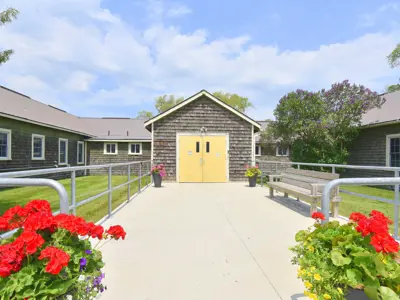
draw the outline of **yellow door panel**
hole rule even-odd
[[[180,136],[179,139],[179,176],[179,182],[203,182],[202,161],[202,136]]]
[[[227,136],[202,136],[203,148],[203,182],[227,182]]]

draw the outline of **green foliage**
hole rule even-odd
[[[391,85],[386,88],[386,91],[389,93],[396,92],[394,91],[399,91],[400,89],[400,84],[393,84],[395,85]]]
[[[400,42],[395,48],[387,57],[388,62],[389,64],[392,68],[396,67],[400,65]]]
[[[139,111],[137,117],[141,119],[149,119],[153,118],[153,113],[149,111],[143,110],[141,111]]]
[[[99,292],[93,288],[93,281],[102,274],[100,270],[104,265],[101,252],[93,248],[89,239],[81,239],[77,236],[64,229],[59,228],[53,233],[43,232],[42,236],[45,240],[44,249],[48,246],[55,246],[69,254],[71,258],[67,267],[63,268],[61,272],[57,275],[53,275],[44,271],[47,261],[38,259],[40,252],[30,255],[23,264],[21,270],[6,277],[0,277],[0,299],[23,299],[28,298],[33,300],[38,299],[63,299],[67,295],[71,295],[73,299],[82,300],[86,300],[93,299]],[[16,235],[8,239],[2,240],[2,244],[6,244],[15,240]],[[86,258],[87,263],[83,270],[80,264],[80,258]],[[97,287],[102,289],[103,285],[97,285]],[[86,250],[93,251],[89,255]]]
[[[299,265],[298,276],[304,283],[307,290],[304,294],[312,299],[327,299],[344,300],[349,288],[363,289],[370,299],[384,300],[395,299],[400,299],[398,294],[400,285],[400,266],[397,261],[399,257],[398,253],[392,254],[377,253],[370,243],[370,237],[364,237],[355,230],[355,224],[351,223],[342,225],[335,220],[322,225],[318,223],[306,230],[301,230],[295,236],[297,245],[290,249],[295,255],[292,259],[293,264]]]
[[[183,101],[185,99],[182,97],[178,97],[178,98],[173,95],[162,95],[164,96],[160,96],[155,99],[155,108],[157,109],[158,113],[161,113],[167,110]]]
[[[259,176],[261,175],[261,170],[257,167],[259,166],[256,166],[252,167],[247,167],[245,174],[246,177],[250,177]]]
[[[253,107],[252,103],[250,102],[248,98],[240,96],[236,94],[232,94],[223,92],[221,91],[217,91],[219,92],[214,92],[213,95],[222,101],[236,109],[242,112],[245,112],[248,108]]]
[[[16,19],[19,12],[16,9],[10,8],[4,11],[0,12],[0,26],[4,25],[11,22],[15,19]],[[9,49],[2,51],[0,51],[0,65],[4,63],[9,60],[10,56],[13,54],[13,50]]]
[[[330,89],[313,92],[298,90],[290,93],[281,98],[274,112],[276,122],[272,122],[266,131],[262,135],[264,140],[280,140],[285,145],[291,145],[291,160],[296,161],[322,163],[345,164],[348,156],[347,146],[357,136],[363,113],[375,107],[380,107],[385,100],[375,93],[361,85],[351,84],[346,80],[340,83],[333,84]]]

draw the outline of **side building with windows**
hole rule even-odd
[[[83,165],[85,162],[85,139],[90,138],[92,136],[84,123],[79,118],[54,107],[45,104],[3,87],[0,87],[0,172],[26,170],[57,167]]]
[[[362,121],[362,128],[357,138],[352,143],[349,148],[350,153],[347,164],[356,165],[384,166],[393,167],[400,167],[400,91],[384,94],[386,101],[380,109],[376,108],[371,110],[364,115]],[[394,172],[366,170],[346,170],[342,176],[361,177],[392,177]]]
[[[279,140],[275,143],[263,143],[261,137],[261,132],[255,135],[255,158],[259,163],[260,168],[264,173],[271,174],[276,174],[276,167],[278,167],[278,171],[286,168],[290,165],[286,164],[280,163],[279,162],[290,162],[290,147],[285,147],[280,145]],[[268,127],[269,121],[257,121],[262,127],[262,131]],[[279,164],[269,163],[265,162],[276,162]]]

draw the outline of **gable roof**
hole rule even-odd
[[[56,129],[75,133],[91,137],[90,130],[85,123],[76,116],[54,107],[35,100],[29,97],[4,87],[0,85],[0,116],[35,124]]]
[[[206,90],[201,90],[201,91],[178,104],[165,111],[145,122],[144,125],[146,128],[153,123],[178,110],[183,107],[196,100],[202,96],[206,96],[211,100],[228,110],[245,120],[256,127],[258,129],[262,128],[260,124],[241,112],[232,107],[214,96]]]
[[[143,125],[144,121],[143,119],[121,118],[80,118],[90,129],[90,133],[95,136],[88,141],[106,141],[110,140],[131,141],[151,141],[151,136],[150,132],[145,129]]]
[[[374,108],[367,112],[362,118],[362,126],[374,126],[387,125],[395,123],[400,122],[400,90],[395,92],[389,93],[382,95],[386,100],[386,101],[381,108]]]

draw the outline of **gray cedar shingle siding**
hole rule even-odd
[[[118,142],[118,154],[112,155],[104,154],[104,142],[88,142],[88,153],[87,151],[88,159],[88,165],[97,165],[117,163],[121,163],[135,161],[146,161],[151,159],[151,142],[142,142],[142,155],[132,155],[128,154],[128,142]],[[125,175],[127,172],[127,166],[122,167],[113,167],[113,174],[121,174]],[[108,172],[106,169],[95,169],[90,171],[90,175],[102,175]],[[132,174],[137,175],[138,173],[138,165],[131,166]],[[146,168],[149,169],[149,163],[147,163]],[[143,165],[143,172],[145,168]],[[109,143],[113,143],[111,140]]]
[[[400,124],[395,124],[393,125],[381,126],[361,129],[359,136],[351,143],[349,149],[350,155],[348,159],[348,164],[355,165],[386,166],[386,135],[393,134],[400,134]],[[394,172],[366,170],[351,170],[349,169],[342,173],[342,177],[392,177]]]
[[[154,163],[164,163],[167,171],[167,180],[176,180],[176,132],[193,132],[198,133],[201,127],[207,128],[207,133],[229,133],[229,177],[230,181],[235,181],[244,180],[244,166],[250,162],[252,158],[252,125],[238,116],[204,96],[153,123],[154,137]]]
[[[58,146],[59,138],[63,138],[68,139],[68,163],[72,166],[77,166],[77,141],[84,141],[84,136],[59,130],[41,126],[7,118],[0,117],[0,128],[12,130],[11,138],[12,152],[11,156],[13,160],[0,160],[0,171],[11,171],[28,170],[32,168],[49,168],[54,167],[55,164],[58,164]],[[32,160],[32,134],[45,135],[45,160]]]

